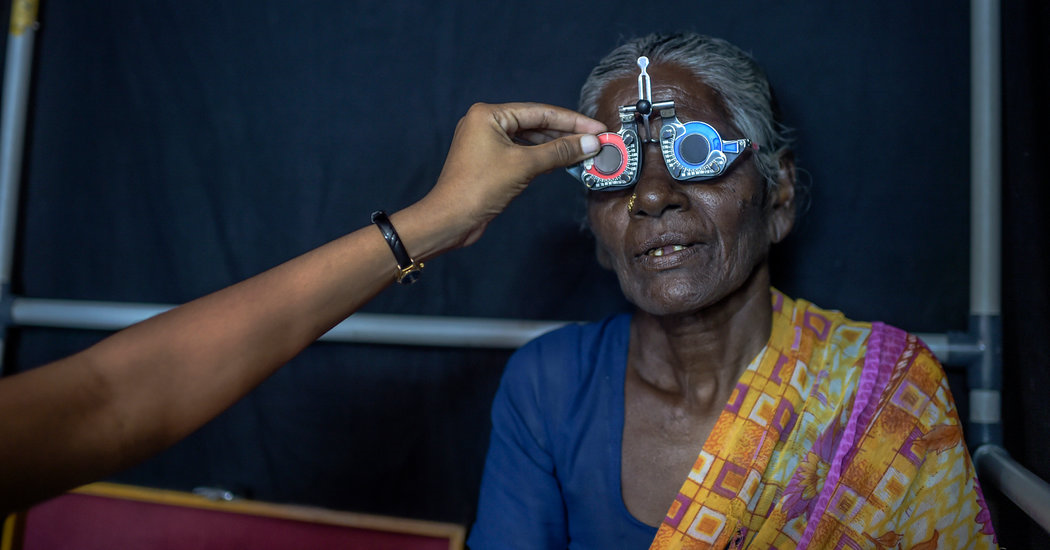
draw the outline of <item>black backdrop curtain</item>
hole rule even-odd
[[[61,2],[43,1],[37,38],[13,291],[17,296],[178,304],[245,278],[367,223],[372,209],[395,210],[422,196],[438,174],[456,122],[473,102],[539,101],[572,107],[588,69],[623,38],[657,30],[693,30],[724,37],[750,51],[768,69],[789,124],[797,129],[797,159],[812,187],[812,207],[775,255],[774,281],[783,290],[859,319],[885,321],[918,333],[965,330],[968,312],[969,118],[969,11],[956,1],[910,3],[656,2],[396,2],[156,1]],[[321,343],[313,346],[237,405],[169,451],[115,478],[119,481],[182,489],[215,485],[258,499],[470,523],[489,429],[487,410],[509,351]],[[595,265],[590,238],[581,228],[581,195],[576,182],[557,172],[543,176],[492,225],[479,244],[429,263],[421,285],[386,290],[364,312],[536,319],[591,320],[625,308],[614,279]],[[1047,243],[1039,231],[1046,195],[1036,181],[1034,155],[1047,149],[1034,120],[1046,121],[1045,92],[1047,9],[1032,2],[1006,2],[1003,7],[1007,160],[1006,205],[1022,209],[1004,233],[1025,247],[1006,250],[1006,328],[1047,329],[1046,270],[1038,265]],[[1007,396],[1008,443],[1046,478],[1046,452],[1046,429],[1021,426],[1033,409],[1046,417],[1047,405],[1036,397],[1048,361],[1007,332],[1007,359],[1026,359],[1006,380],[1020,388],[1017,401]],[[70,330],[20,329],[12,333],[7,372],[28,369],[87,346],[105,334]],[[1035,531],[1009,507],[1004,518],[1016,533]],[[966,408],[963,378],[952,375],[957,400]]]

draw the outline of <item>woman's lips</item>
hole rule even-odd
[[[671,267],[679,264],[695,253],[695,243],[673,243],[649,248],[643,253],[636,256],[636,260],[647,267],[654,268],[658,268]]]
[[[673,244],[665,246],[652,248],[646,251],[646,256],[660,257],[684,250],[693,245]]]

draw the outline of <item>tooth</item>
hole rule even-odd
[[[680,251],[685,249],[685,247],[681,245],[674,245],[673,247],[673,251]]]
[[[663,255],[663,249],[661,248],[662,249],[657,249],[652,252],[652,255],[658,257]]]

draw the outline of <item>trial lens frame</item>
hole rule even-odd
[[[642,161],[641,147],[650,143],[659,143],[666,168],[674,179],[681,181],[702,181],[717,177],[748,148],[757,148],[750,139],[724,140],[710,124],[698,121],[681,122],[676,116],[674,100],[652,103],[651,81],[647,71],[649,60],[644,55],[637,60],[640,71],[638,78],[638,100],[635,104],[618,107],[621,127],[618,131],[598,134],[600,149],[598,155],[568,168],[568,172],[583,183],[589,190],[610,191],[628,188],[637,183]],[[658,141],[652,138],[649,129],[649,118],[655,110],[663,121]],[[647,138],[641,139],[638,129],[639,115]]]

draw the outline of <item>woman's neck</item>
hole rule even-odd
[[[644,382],[663,392],[680,394],[684,404],[692,403],[702,407],[721,406],[745,369],[767,343],[772,324],[772,309],[767,265],[762,264],[748,279],[740,289],[702,310],[685,315],[658,317],[638,310],[632,323],[629,364]]]

